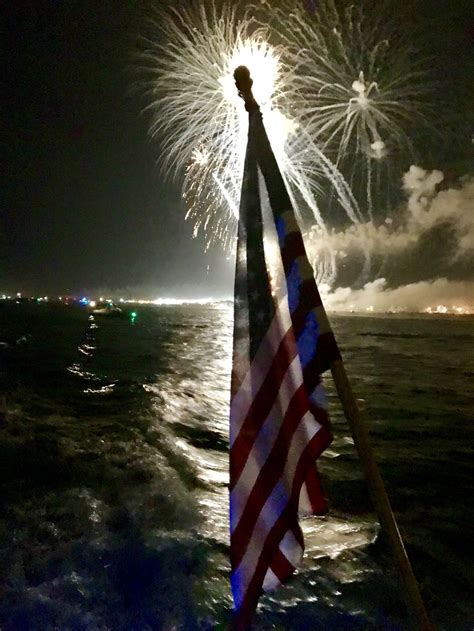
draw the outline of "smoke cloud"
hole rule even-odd
[[[474,176],[464,176],[455,187],[443,188],[444,174],[438,170],[428,171],[413,164],[403,178],[403,189],[407,195],[407,201],[380,225],[369,223],[354,225],[344,231],[334,232],[325,237],[324,246],[336,253],[338,264],[338,276],[332,288],[323,288],[328,308],[343,310],[406,311],[445,310],[456,312],[467,311],[474,312]],[[313,244],[322,242],[316,226],[308,232],[308,248],[311,261],[316,264],[317,248]]]
[[[433,281],[413,283],[389,290],[385,278],[379,278],[374,281],[367,283],[363,288],[356,290],[349,288],[338,288],[324,295],[323,299],[327,309],[335,311],[374,312],[416,312],[439,313],[453,313],[457,314],[474,313],[474,283],[467,281],[449,281],[445,278],[438,279]]]

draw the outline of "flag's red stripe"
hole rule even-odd
[[[285,509],[273,526],[266,539],[253,576],[248,585],[245,597],[242,605],[236,613],[233,622],[233,631],[245,631],[248,627],[250,619],[256,607],[265,575],[270,564],[273,551],[277,549],[284,535],[297,521],[297,509],[299,493],[309,467],[315,459],[327,446],[329,438],[326,428],[322,428],[309,442],[302,454],[298,463],[293,480],[291,497]]]
[[[283,244],[281,248],[281,254],[285,271],[286,273],[295,259],[301,256],[306,256],[306,253],[301,233],[296,230],[285,235]]]
[[[321,377],[318,372],[314,372],[319,363],[316,355],[308,363],[303,370],[303,378],[305,383],[307,387],[308,394],[311,394],[315,389],[321,382]]]
[[[274,404],[284,377],[297,352],[296,346],[293,342],[293,332],[291,327],[282,339],[277,352],[273,360],[267,375],[253,401],[241,426],[240,431],[233,444],[230,451],[230,490],[232,490],[244,467],[249,453],[260,430]]]
[[[299,525],[298,521],[295,521],[295,523],[292,528],[293,536],[294,534],[295,538],[300,545],[303,550],[305,546],[304,541],[303,533],[300,526]],[[299,501],[299,497],[298,495],[298,499]]]
[[[287,462],[288,451],[293,435],[297,429],[303,417],[309,409],[309,401],[304,384],[301,384],[291,400],[275,443],[266,461],[261,468],[258,476],[248,497],[247,502],[237,525],[232,535],[232,567],[237,567],[241,560],[252,534],[253,529],[260,513],[272,490],[281,477]]]
[[[293,319],[294,317],[297,323],[301,319],[305,319],[307,312],[322,306],[321,298],[315,282],[313,278],[307,278],[302,280],[299,289],[299,303],[297,309],[291,314]]]
[[[271,561],[270,568],[277,577],[280,583],[283,583],[294,572],[296,568],[290,563],[286,557],[279,548],[276,551],[274,556]]]
[[[316,515],[326,515],[328,508],[323,492],[319,475],[316,466],[310,467],[309,468],[305,479],[306,487],[311,505],[313,514]]]
[[[314,280],[312,279],[304,279],[299,287],[299,300],[297,308],[291,313],[292,320],[296,329],[299,330],[304,324],[307,313],[320,306],[321,306],[321,299]],[[299,322],[303,323],[298,326]]]
[[[295,231],[285,237],[281,252],[282,262],[286,277],[288,276],[295,261],[299,258],[304,260],[310,269],[312,269],[307,258],[303,239],[301,233]],[[306,284],[312,284],[310,296],[312,300],[315,300],[315,305],[318,306],[322,304],[319,292],[315,281],[313,275],[303,281]]]
[[[319,383],[321,374],[330,368],[331,363],[341,359],[340,351],[335,340],[334,333],[331,331],[320,334],[317,342],[316,355],[304,369],[304,374],[305,382],[311,373],[315,373],[318,380],[316,384]],[[315,388],[308,388],[310,393]]]

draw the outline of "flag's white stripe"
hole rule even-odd
[[[280,306],[279,307],[262,342],[240,387],[232,398],[230,408],[230,445],[232,446],[235,440],[238,435],[252,403],[261,387],[266,377],[283,338],[286,334],[291,326],[291,320],[282,317]]]
[[[291,530],[288,530],[280,543],[279,548],[283,554],[292,565],[296,567],[301,562],[303,553],[303,549]]]
[[[304,449],[321,428],[320,424],[316,422],[312,414],[308,412],[302,418],[292,438],[282,476],[269,495],[255,523],[249,543],[239,565],[234,572],[233,582],[238,582],[241,586],[241,594],[245,593],[248,585],[252,578],[269,532],[286,506],[291,490],[296,469]]]
[[[313,511],[312,505],[309,496],[306,483],[304,483],[301,489],[299,500],[299,507],[298,505],[299,512],[303,515],[312,515]]]
[[[295,358],[289,367],[281,384],[280,389],[270,412],[263,424],[251,449],[245,465],[232,490],[230,498],[231,508],[231,521],[230,528],[233,532],[242,514],[248,496],[254,485],[256,480],[272,449],[279,432],[290,402],[301,383],[297,381],[296,377],[299,358]]]
[[[280,585],[280,581],[279,579],[269,567],[266,574],[263,582],[263,586],[262,586],[264,591],[270,591],[274,589]]]
[[[310,399],[320,408],[324,410],[328,409],[327,395],[323,383],[319,383],[310,395]]]
[[[290,529],[285,535],[280,543],[279,548],[280,552],[284,555],[290,564],[295,567],[299,566],[302,560],[304,550],[296,539],[293,533]],[[279,577],[269,568],[265,576],[263,583],[263,588],[265,591],[269,591],[277,587],[280,583]]]

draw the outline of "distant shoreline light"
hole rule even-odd
[[[31,302],[37,304],[52,304],[56,303],[64,306],[77,305],[87,308],[94,308],[100,302],[137,305],[176,306],[192,305],[233,304],[233,297],[215,298],[208,297],[195,299],[187,298],[157,298],[152,300],[135,298],[126,298],[122,297],[118,299],[77,296],[59,296],[55,297],[41,296],[26,296],[19,292],[7,294],[0,294],[0,302]],[[466,316],[474,315],[474,305],[450,304],[434,304],[417,308],[402,306],[392,306],[387,309],[371,304],[366,307],[349,303],[345,307],[340,304],[336,306],[326,305],[327,313],[340,314],[373,315],[403,315],[411,314],[441,316],[443,315]]]
[[[229,302],[233,302],[233,298],[209,298],[194,299],[180,298],[158,298],[153,300],[137,299],[132,298],[128,299],[120,298],[118,303],[124,304],[155,305],[162,306],[185,305],[189,304],[196,305],[203,305]]]

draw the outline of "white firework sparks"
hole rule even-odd
[[[299,215],[317,225],[320,238],[316,267],[318,280],[331,283],[336,275],[335,255],[324,247],[326,224],[315,197],[318,187],[324,179],[332,185],[335,197],[351,221],[358,222],[361,216],[348,185],[311,135],[290,115],[297,101],[293,86],[297,85],[292,67],[285,62],[286,47],[268,44],[270,33],[249,18],[236,16],[236,8],[224,4],[221,8],[203,5],[197,10],[171,10],[157,22],[162,40],[159,44],[149,44],[147,55],[148,65],[154,74],[151,89],[153,97],[150,107],[154,113],[151,134],[160,138],[162,150],[161,164],[168,172],[185,172],[183,191],[196,232],[203,228],[210,241],[217,239],[226,242],[234,232],[236,221],[247,138],[248,118],[234,84],[233,73],[238,65],[247,65],[254,81],[254,94],[261,107],[268,135],[294,205]]]
[[[405,36],[390,26],[390,17],[379,13],[366,3],[353,5],[344,11],[337,8],[334,0],[324,0],[318,4],[318,9],[311,15],[288,0],[282,0],[278,9],[272,11],[278,26],[274,32],[285,48],[286,60],[295,67],[294,102],[300,124],[311,138],[317,139],[323,152],[331,158],[359,193],[364,191],[364,205],[372,219],[374,193],[380,183],[380,176],[395,165],[399,167],[398,179],[407,165],[400,164],[398,156],[411,154],[411,142],[406,130],[420,122],[427,85],[423,62],[412,50]]]

